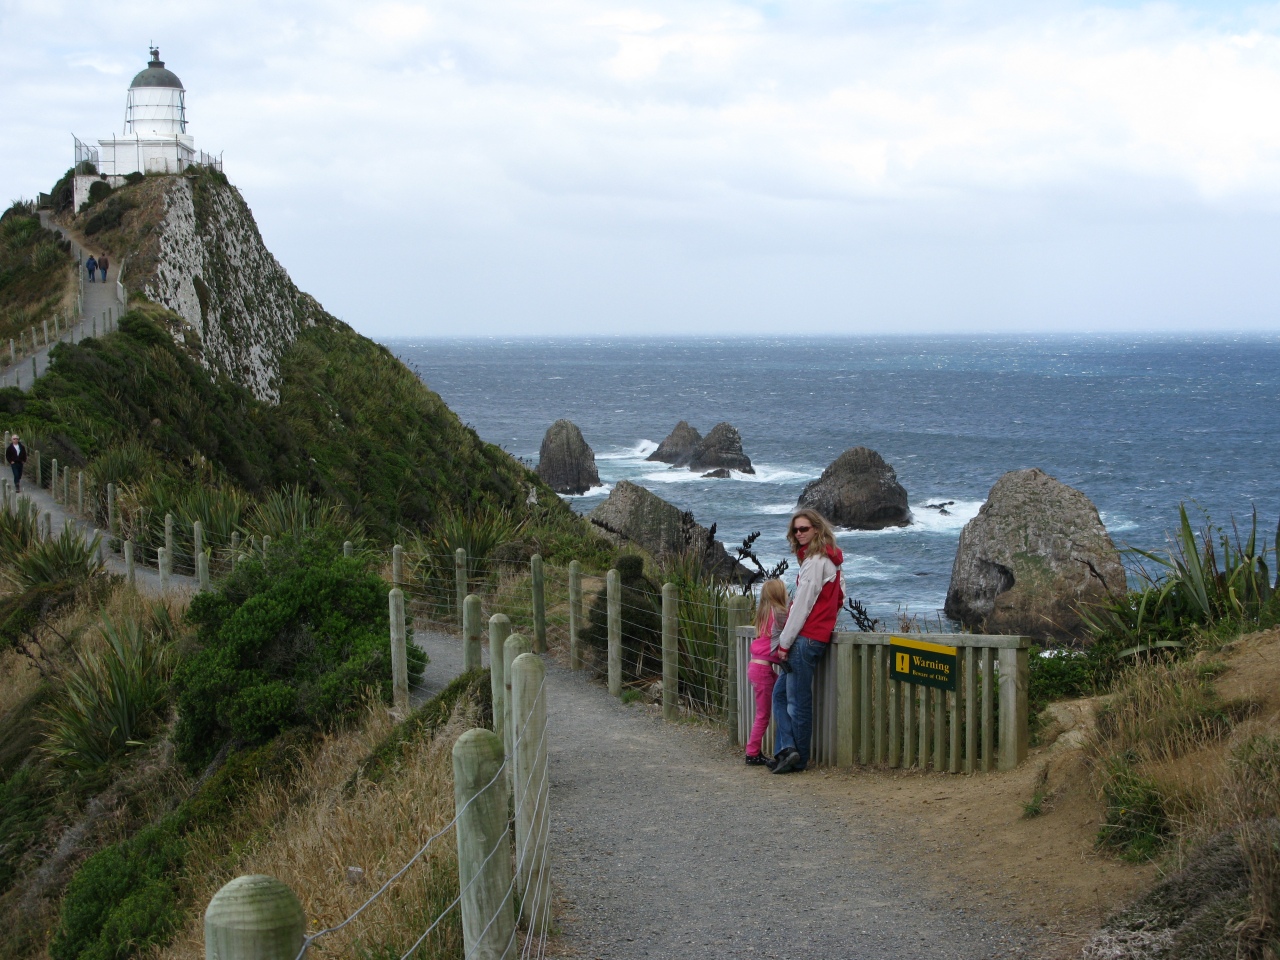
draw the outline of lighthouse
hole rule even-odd
[[[195,166],[211,166],[221,170],[221,157],[196,150],[194,138],[188,131],[185,88],[177,75],[166,66],[157,47],[151,47],[148,65],[135,75],[127,91],[123,134],[100,140],[96,149],[75,138],[76,164],[75,206],[77,211],[88,197],[88,190],[94,180],[106,180],[115,188],[130,174],[180,174]]]

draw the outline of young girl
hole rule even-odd
[[[762,755],[762,739],[771,718],[771,706],[776,675],[774,666],[782,661],[777,655],[778,641],[786,622],[788,597],[785,586],[780,579],[772,579],[765,582],[761,590],[756,617],[757,638],[751,643],[748,676],[753,688],[755,700],[755,718],[746,748],[745,762],[749,765],[768,765],[769,761]]]

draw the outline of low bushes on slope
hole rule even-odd
[[[27,204],[15,203],[0,218],[0,340],[6,347],[10,338],[30,337],[30,328],[51,320],[61,306],[69,285],[73,262],[66,246],[51,232],[42,227],[36,214]]]

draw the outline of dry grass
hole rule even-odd
[[[195,833],[187,868],[194,902],[189,923],[169,948],[155,953],[152,960],[196,960],[203,957],[203,909],[216,890],[237,875],[263,873],[277,877],[299,894],[313,931],[341,922],[417,852],[426,839],[442,829],[453,817],[451,748],[458,735],[475,725],[474,718],[461,710],[431,739],[405,745],[398,773],[377,783],[362,781],[347,789],[353,758],[367,755],[394,726],[386,706],[373,705],[360,728],[328,735],[297,781],[285,789],[268,782],[246,800],[246,822],[271,825],[268,831],[251,839],[237,857],[228,862],[226,835]],[[435,841],[430,851],[349,927],[318,940],[307,955],[318,957],[399,957],[457,895],[456,841],[451,830]],[[455,909],[415,956],[461,956],[461,932]],[[352,883],[347,867],[361,867],[364,878]]]

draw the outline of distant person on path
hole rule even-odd
[[[101,281],[104,283],[107,281],[107,277],[109,265],[109,261],[107,256],[105,253],[97,259],[97,263],[100,274]]]
[[[90,283],[94,283],[97,267],[97,262],[93,255],[90,255],[85,265],[88,273],[88,279]]]
[[[750,646],[750,660],[748,668],[748,678],[754,691],[755,707],[754,721],[746,747],[745,761],[747,765],[761,765],[772,766],[772,762],[762,754],[762,743],[764,734],[770,720],[773,692],[781,661],[777,653],[779,640],[787,618],[787,592],[782,580],[770,579],[765,582],[761,590],[756,619],[757,636]]]
[[[787,536],[795,555],[801,564],[788,618],[779,638],[778,655],[784,661],[782,674],[775,683],[772,708],[775,721],[775,763],[772,773],[780,774],[803,771],[809,762],[812,730],[812,682],[815,670],[828,650],[844,599],[842,553],[835,543],[834,530],[817,511],[805,508],[792,515]]]
[[[11,467],[16,491],[20,492],[24,466],[28,458],[27,448],[21,442],[18,434],[14,434],[6,450],[6,461]]]

